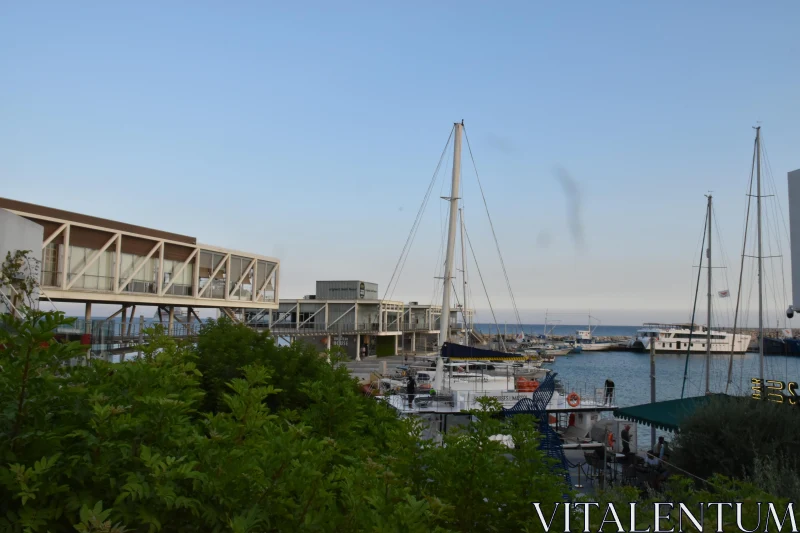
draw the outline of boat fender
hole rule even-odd
[[[613,450],[615,442],[615,441],[613,433],[610,433],[609,432],[607,442],[608,440],[608,444]]]

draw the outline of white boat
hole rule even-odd
[[[695,325],[693,330],[691,324],[671,324],[645,323],[642,328],[637,331],[637,335],[629,340],[628,347],[635,350],[649,351],[651,343],[655,344],[656,352],[667,353],[708,352],[708,328],[704,325]],[[732,347],[734,353],[745,353],[750,345],[751,336],[747,334],[736,334],[735,341],[732,333],[711,329],[710,334],[711,341],[710,348],[711,353],[731,353]]]
[[[542,356],[560,356],[567,355],[572,352],[573,348],[572,346],[562,346],[548,345],[538,351]]]
[[[583,351],[605,351],[613,349],[614,344],[610,342],[598,342],[593,338],[591,330],[578,330],[576,333],[576,346],[580,346]]]
[[[582,351],[605,351],[613,349],[615,343],[609,342],[598,342],[593,336],[594,331],[599,323],[599,320],[589,315],[588,325],[588,329],[576,331],[575,340],[575,346],[578,347],[579,345]],[[598,322],[592,327],[592,320]]]

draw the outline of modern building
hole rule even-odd
[[[271,257],[202,244],[192,237],[8,199],[0,198],[0,209],[39,226],[41,238],[37,243],[41,261],[41,298],[54,302],[84,303],[88,333],[92,303],[115,304],[121,307],[110,318],[122,315],[124,325],[129,310],[131,323],[137,306],[156,306],[169,316],[169,328],[172,329],[176,308],[186,308],[185,317],[190,322],[197,317],[197,308],[216,308],[232,318],[242,317],[244,308],[259,311],[278,309],[280,261]],[[19,246],[3,231],[0,235],[0,247]]]
[[[20,268],[16,274],[17,280],[8,280],[4,283],[0,283],[0,313],[18,312],[17,307],[21,304],[35,307],[39,298],[39,292],[36,288],[30,296],[29,301],[19,285],[19,280],[28,277],[39,279],[41,262],[39,261],[38,252],[42,249],[43,235],[43,226],[3,209],[0,209],[0,265],[8,259],[14,260],[15,254],[19,251],[31,251],[20,263]]]
[[[436,344],[440,326],[441,307],[412,302],[405,304],[400,301],[378,299],[378,284],[361,281],[317,281],[317,293],[300,299],[281,299],[277,310],[270,315],[248,311],[247,323],[270,328],[274,336],[290,342],[299,338],[323,351],[338,345],[352,359],[375,355],[382,356],[403,353],[429,353],[437,350]],[[451,328],[456,334],[463,329],[462,311],[460,307],[451,311]],[[473,311],[469,310],[467,314],[468,320],[472,323]]]

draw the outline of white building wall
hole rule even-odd
[[[0,209],[0,263],[4,262],[8,253],[14,254],[18,250],[31,250],[30,256],[37,260],[33,265],[35,272],[26,272],[26,274],[33,274],[38,280],[40,271],[40,264],[44,230],[42,226],[10,212],[4,209]],[[3,299],[0,297],[0,313],[9,311]],[[34,295],[34,299],[38,302],[38,290]]]

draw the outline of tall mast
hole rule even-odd
[[[451,290],[453,275],[453,269],[457,224],[458,207],[460,184],[461,142],[463,123],[454,123],[454,155],[453,159],[451,192],[449,198],[445,198],[450,201],[449,226],[443,282],[443,298],[439,337],[438,341],[440,349],[449,339],[449,326],[451,306]]]
[[[710,374],[711,342],[712,338],[711,333],[712,297],[712,257],[711,253],[712,233],[712,195],[708,194],[708,212],[707,216],[708,224],[708,246],[707,251],[708,267],[707,317],[706,355],[705,376],[705,391],[706,395],[710,394]]]
[[[469,337],[468,337],[470,329],[468,322],[467,291],[467,281],[466,264],[465,243],[464,232],[465,234],[463,209],[459,207],[459,212],[461,235],[462,274],[462,288],[463,292],[462,309],[462,317],[464,321],[464,333],[465,345],[469,345]]]
[[[762,222],[761,199],[761,161],[760,138],[760,125],[756,129],[756,149],[757,171],[757,214],[758,270],[758,281],[759,321],[759,375],[762,391],[764,386],[764,362],[763,319],[763,283],[762,260]]]

